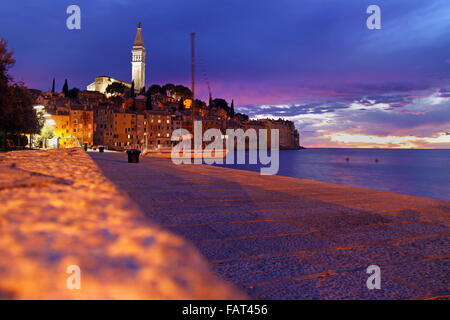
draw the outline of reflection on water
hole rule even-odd
[[[307,149],[303,150],[280,151],[280,162],[279,175],[316,180],[352,186],[361,187],[425,197],[450,200],[450,150],[437,150],[373,149]],[[228,167],[246,170],[259,171],[259,165],[247,165],[222,165]]]

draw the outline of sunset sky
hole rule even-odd
[[[56,78],[57,89],[61,90],[65,77],[71,87],[85,88],[96,76],[107,75],[126,81],[131,80],[131,48],[136,32],[137,22],[142,21],[144,43],[147,51],[147,87],[152,84],[179,83],[190,86],[190,31],[197,33],[197,74],[199,97],[207,101],[207,91],[203,74],[207,74],[214,97],[234,99],[237,110],[253,117],[282,117],[294,121],[300,132],[302,145],[309,147],[392,147],[415,148],[450,148],[450,0],[444,0],[270,0],[249,1],[241,0],[175,0],[153,1],[128,0],[52,1],[23,0],[3,2],[0,11],[0,37],[6,38],[15,52],[16,65],[12,71],[13,79],[24,81],[29,88],[50,90],[52,79]],[[67,30],[66,25],[66,7],[75,3],[81,7],[81,30]],[[367,7],[372,4],[381,6],[382,30],[367,30]]]

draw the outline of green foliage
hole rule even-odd
[[[33,107],[34,103],[34,98],[26,87],[21,83],[15,83],[11,84],[12,79],[8,72],[15,62],[12,56],[12,51],[8,52],[7,45],[7,41],[2,38],[0,41],[0,129],[3,133],[3,146],[7,146],[6,141],[9,133],[20,134],[32,134],[40,131],[40,124],[36,113]]]

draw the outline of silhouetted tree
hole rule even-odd
[[[134,98],[135,96],[135,88],[134,81],[133,79],[131,86],[130,92],[130,96]]]
[[[182,96],[178,103],[178,109],[180,110],[184,110],[184,100]]]
[[[149,95],[162,94],[166,94],[163,91],[163,90],[160,85],[154,84],[150,86],[147,91],[147,96]]]
[[[78,94],[79,96],[80,90],[77,88],[73,88],[68,91],[68,97],[73,100],[79,99],[78,98]]]
[[[173,94],[173,90],[175,89],[175,85],[171,83],[168,83],[162,86],[162,90],[163,94],[170,96],[174,95]]]
[[[178,85],[174,87],[173,91],[173,95],[176,99],[177,98],[183,97],[184,99],[188,99],[192,98],[192,93],[190,89],[182,85]]]
[[[51,93],[52,92],[54,95],[55,91],[55,78],[53,78],[52,87]]]
[[[230,117],[234,117],[235,115],[234,104],[234,100],[232,100],[230,108]]]
[[[14,66],[15,60],[13,57],[13,51],[8,51],[7,46],[7,41],[1,37],[0,42],[0,131],[3,132],[3,148],[7,149],[7,141],[8,133],[15,133],[18,141],[20,137],[16,134],[28,133],[30,134],[39,132],[40,129],[37,115],[33,107],[34,99],[26,87],[21,83],[15,83],[11,85],[12,78],[9,74],[9,70]]]
[[[63,92],[65,97],[68,97],[69,92],[67,79],[65,79],[65,80],[62,91]]]
[[[229,107],[227,102],[226,101],[226,100],[219,98],[217,98],[213,100],[213,103],[215,107],[224,109],[228,114],[229,112]]]
[[[124,94],[126,90],[126,86],[123,84],[119,82],[114,82],[110,84],[109,84],[105,90],[105,92],[114,96],[121,95],[123,95]]]
[[[212,97],[213,96],[209,95],[209,108],[213,108],[213,102]]]
[[[152,110],[153,108],[151,99],[151,95],[147,95],[146,104],[146,109],[148,110]]]

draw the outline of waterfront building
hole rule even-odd
[[[145,85],[146,52],[142,36],[142,29],[139,22],[132,50],[132,80],[136,92],[132,94],[129,90],[122,95],[112,96],[106,93],[106,88],[114,82],[118,82],[130,89],[132,84],[107,76],[96,77],[94,82],[88,85],[86,91],[79,92],[77,96],[69,98],[60,93],[44,92],[37,93],[36,103],[44,107],[47,113],[51,114],[55,126],[54,130],[56,136],[61,137],[59,147],[74,146],[69,141],[63,138],[74,136],[81,143],[86,143],[90,146],[104,146],[109,149],[124,150],[131,148],[146,149],[169,149],[178,142],[171,140],[173,131],[182,128],[193,134],[194,130],[193,121],[202,121],[202,129],[203,133],[212,128],[222,131],[225,147],[226,141],[226,129],[256,129],[254,130],[268,129],[268,144],[270,148],[270,129],[279,129],[280,143],[280,149],[294,149],[299,147],[299,138],[293,122],[280,119],[276,120],[271,119],[249,120],[248,116],[239,113],[235,114],[225,105],[216,105],[210,101],[209,105],[198,100],[193,104],[192,99],[184,99],[175,94],[160,92],[148,96],[141,93]]]

